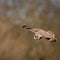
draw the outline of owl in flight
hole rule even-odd
[[[56,38],[54,33],[50,31],[46,31],[42,29],[34,28],[27,27],[25,24],[23,27],[24,28],[34,33],[33,39],[34,38],[36,40],[43,39],[43,38],[51,42],[56,42],[57,39]]]

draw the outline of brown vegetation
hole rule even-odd
[[[40,0],[40,4],[39,2],[36,1],[38,0],[32,0],[34,1],[30,1],[30,6],[29,6],[29,2],[26,3],[26,4],[28,7],[28,8],[24,5],[24,1],[22,1],[23,4],[21,5],[20,6],[21,6],[20,9],[21,11],[21,9],[25,11],[25,10],[27,11],[25,15],[25,13],[21,13],[20,11],[21,15],[19,18],[18,12],[19,13],[18,11],[19,7],[16,8],[18,10],[16,11],[14,10],[16,12],[11,15],[13,16],[10,16],[6,15],[6,14],[9,9],[6,8],[9,6],[5,7],[6,11],[4,9],[5,13],[0,14],[0,60],[60,60],[60,47],[59,49],[60,45],[60,40],[59,42],[60,38],[60,27],[59,29],[60,23],[60,8],[55,7],[51,2],[50,0],[46,1],[48,0]],[[53,31],[56,35],[58,41],[56,43],[52,43],[45,40],[39,40],[35,41],[33,38],[33,33],[30,32],[26,30],[23,30],[22,26],[25,25],[25,24],[32,27],[36,27],[44,29]],[[15,5],[11,8],[13,9],[14,6],[14,8],[15,10]],[[19,5],[19,4],[17,5],[18,7]],[[20,17],[23,16],[25,17]],[[40,8],[41,6],[41,10]]]

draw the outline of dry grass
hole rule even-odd
[[[60,50],[57,50],[58,46],[57,48],[58,43],[51,43],[45,40],[39,40],[35,41],[33,38],[33,33],[30,32],[26,30],[23,30],[22,25],[24,25],[26,22],[26,20],[24,24],[22,24],[21,21],[19,25],[18,23],[17,25],[8,21],[3,22],[5,21],[0,21],[0,25],[1,23],[0,28],[1,35],[0,38],[0,60],[56,60],[59,54],[58,51]]]
[[[5,16],[0,16],[0,60],[60,60],[60,47],[59,49],[60,45],[60,40],[59,42],[60,38],[60,27],[59,29],[60,23],[60,10],[58,9],[53,9],[52,5],[49,1],[51,0],[49,0],[45,3],[46,0],[41,0],[43,1],[41,7],[38,3],[37,5],[35,0],[35,3],[34,1],[30,1],[33,3],[31,3],[31,7],[27,9],[29,10],[27,12],[26,14],[28,15],[27,18],[23,19],[18,17],[17,15],[15,16],[13,16],[9,18]],[[56,35],[58,41],[56,43],[52,43],[45,40],[34,40],[33,37],[34,34],[28,31],[23,29],[22,26],[25,25],[25,24],[32,27],[41,28],[46,30],[50,30],[53,31]],[[39,7],[43,8],[42,9],[41,11],[38,11]],[[52,17],[50,14],[50,12],[51,14],[53,13]],[[36,12],[38,13],[36,16]],[[52,9],[52,11],[52,13],[51,10]]]

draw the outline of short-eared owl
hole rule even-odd
[[[35,34],[34,37],[35,40],[38,40],[43,38],[46,39],[51,42],[56,42],[55,34],[54,33],[50,31],[46,31],[42,29],[34,28],[26,27],[28,26],[24,25],[23,28],[27,29]]]

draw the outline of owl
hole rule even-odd
[[[23,27],[24,28],[34,33],[33,39],[34,38],[36,40],[45,39],[51,42],[56,42],[57,39],[56,38],[54,33],[50,31],[46,31],[42,29],[36,28],[27,27],[25,24]]]

